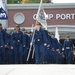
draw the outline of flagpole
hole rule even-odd
[[[34,54],[35,50],[34,44],[33,47],[32,59],[34,58]]]
[[[35,31],[35,30],[34,28],[32,39],[29,51],[27,58],[27,62],[28,62],[30,54],[32,47],[34,39]]]

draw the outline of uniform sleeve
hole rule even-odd
[[[21,39],[20,39],[23,44],[23,32],[20,31],[21,37]]]
[[[7,44],[7,34],[5,30],[2,30],[3,34],[4,43]]]
[[[64,40],[63,47],[65,50],[65,42]]]
[[[73,42],[71,40],[71,47],[73,51]]]
[[[23,34],[23,47],[24,45],[27,46],[27,41],[28,43],[27,39],[28,41],[28,36],[25,34]]]
[[[27,46],[27,49],[31,48],[30,47],[30,36],[27,36],[27,44],[26,42]]]
[[[51,50],[52,48],[52,41],[50,40],[52,40],[51,36],[48,35],[49,43]]]
[[[44,30],[47,37],[48,38],[49,34],[48,36],[48,31],[46,30]]]
[[[43,33],[43,37],[44,43],[49,44],[48,37],[48,32],[45,30],[41,30],[43,31],[42,35]]]
[[[56,45],[56,49],[59,49],[59,43],[57,39],[55,37]]]

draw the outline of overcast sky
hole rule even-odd
[[[75,0],[52,0],[53,3],[75,3]]]

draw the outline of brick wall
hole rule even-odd
[[[37,10],[35,9],[30,10],[32,9],[22,9],[24,10],[20,9],[16,9],[12,10],[14,9],[10,10],[8,8],[8,27],[14,27],[16,24],[13,19],[14,15],[18,12],[20,12],[24,14],[25,15],[25,19],[24,23],[21,24],[22,27],[31,27],[34,22],[35,24],[35,21],[33,19],[33,15],[37,13]],[[45,9],[46,13],[49,14],[53,14],[54,16],[51,20],[47,20],[48,25],[57,25],[55,24],[60,25],[75,25],[75,19],[71,19],[63,20],[60,19],[56,20],[55,17],[56,14],[66,14],[70,13],[68,14],[75,13],[75,9],[73,8],[71,9],[67,8],[63,8],[61,9]]]

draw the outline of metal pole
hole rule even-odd
[[[32,46],[31,44],[29,51],[27,58],[27,62],[29,59],[30,54],[32,47]],[[34,31],[31,43],[33,44],[35,32],[35,28]]]
[[[34,54],[35,48],[33,45],[33,48],[32,59],[34,58]]]

